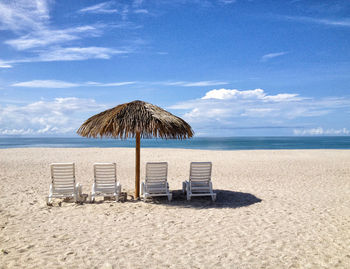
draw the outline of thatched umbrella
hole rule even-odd
[[[136,156],[135,179],[135,198],[139,198],[140,176],[140,137],[145,138],[158,137],[168,139],[182,139],[191,138],[194,133],[190,125],[180,118],[172,114],[157,106],[141,101],[136,100],[128,103],[122,104],[95,115],[86,120],[77,131],[78,134],[85,137],[109,137],[125,139],[131,137],[136,137]]]

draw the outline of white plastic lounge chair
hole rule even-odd
[[[53,198],[67,198],[74,197],[75,202],[79,202],[81,198],[82,190],[82,186],[78,183],[76,183],[75,176],[75,163],[50,163],[51,177],[51,182],[50,186],[48,199],[47,204],[51,204]]]
[[[169,192],[169,185],[167,181],[167,177],[168,163],[166,162],[148,162],[146,165],[146,175],[145,182],[141,182],[141,195],[145,200],[149,197],[162,196],[167,196],[169,201],[173,200],[172,199],[172,193]]]
[[[191,162],[190,167],[190,172],[189,181],[183,182],[183,191],[187,196],[187,200],[190,200],[192,196],[211,196],[213,201],[217,200],[216,199],[216,195],[213,191],[211,179],[212,163],[210,162]]]
[[[117,182],[116,169],[116,163],[94,163],[94,182],[92,186],[91,197],[91,202],[95,202],[95,196],[100,196],[109,197],[114,196],[117,203],[118,199],[119,201],[119,196],[121,192],[121,185]]]

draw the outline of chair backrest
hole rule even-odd
[[[149,162],[147,163],[146,164],[146,182],[149,183],[163,182],[167,181],[168,162]]]
[[[190,167],[190,176],[189,180],[192,182],[199,182],[208,181],[208,183],[211,179],[212,163],[210,162],[191,162]]]
[[[50,163],[51,174],[51,178],[53,186],[56,191],[65,192],[71,192],[74,190],[75,186],[75,164],[73,163],[52,163],[51,165]]]
[[[102,186],[106,187],[110,184],[115,184],[117,180],[116,171],[116,163],[95,163],[94,166],[94,179],[96,186],[97,187]]]

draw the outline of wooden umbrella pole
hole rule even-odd
[[[140,185],[140,132],[137,132],[136,135],[136,157],[135,174],[135,199],[139,199]]]

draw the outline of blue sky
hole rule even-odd
[[[98,112],[125,102],[142,100],[158,105],[183,118],[191,124],[197,136],[296,135],[350,135],[350,1],[317,1],[295,0],[278,1],[260,0],[162,0],[108,1],[0,0],[0,135],[11,135],[50,136],[73,135],[84,120]]]

